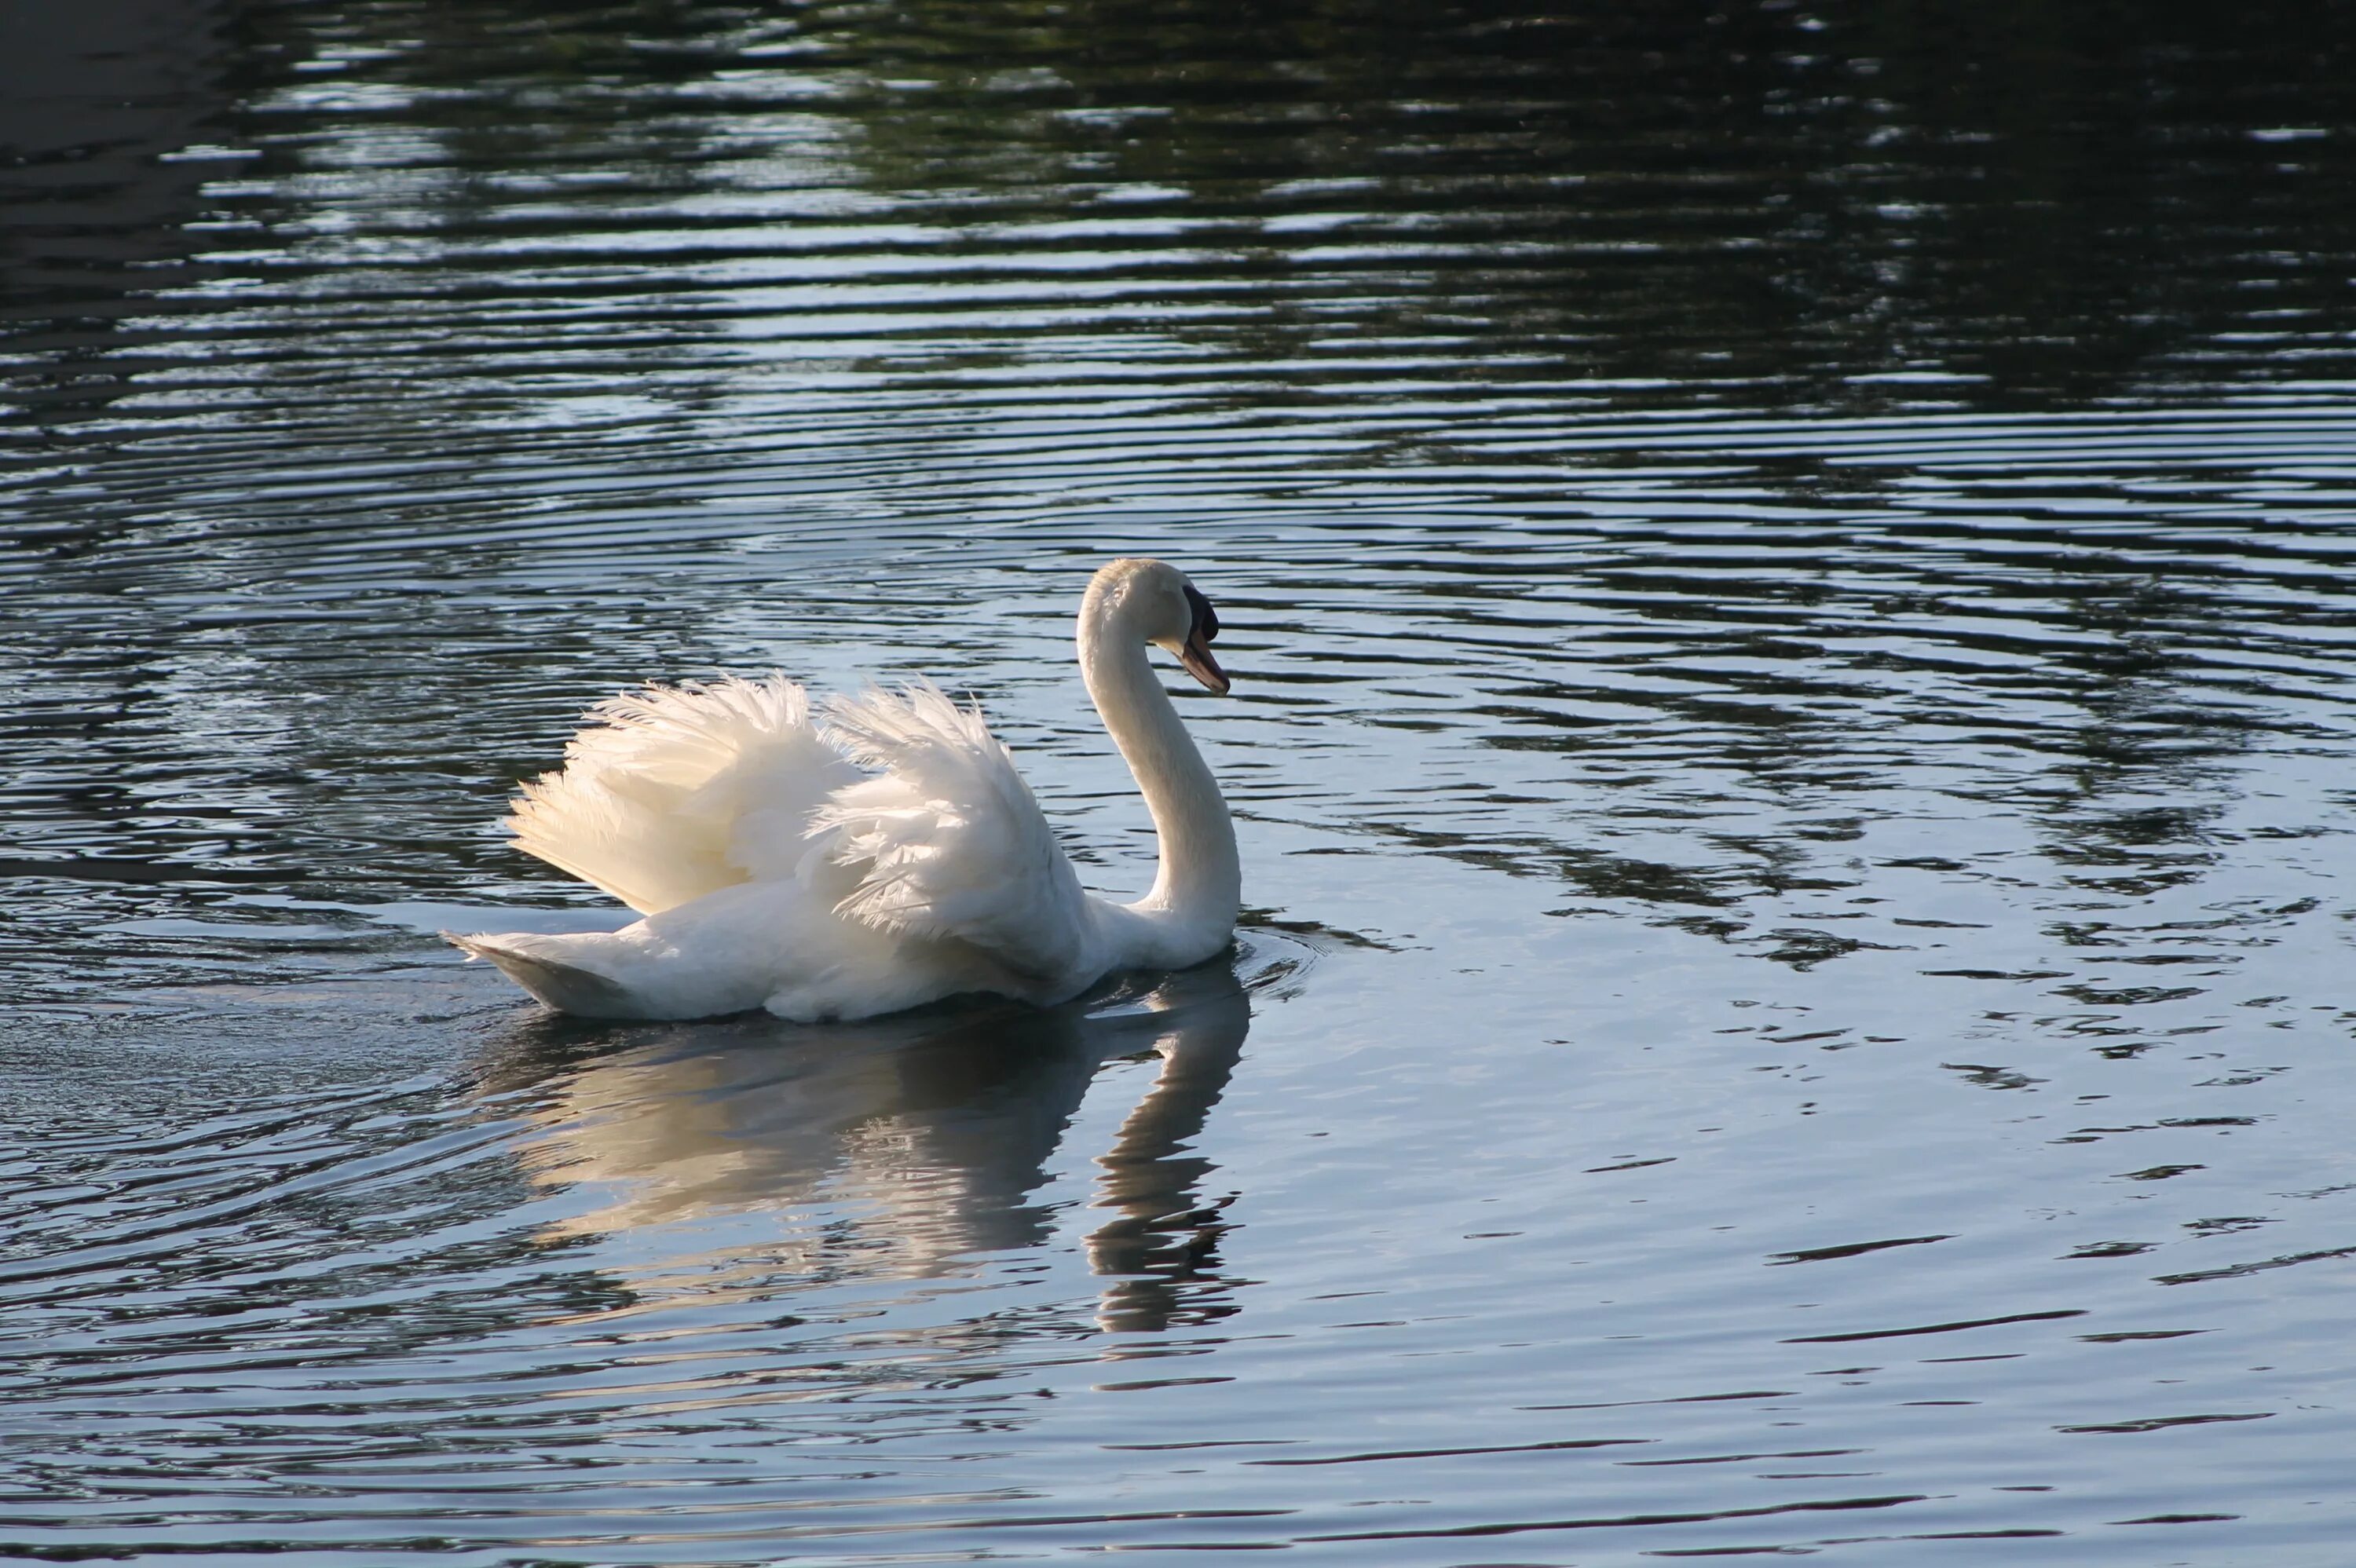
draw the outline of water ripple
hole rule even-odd
[[[37,31],[10,125],[8,303],[0,315],[0,1300],[6,1551],[21,1555],[744,1563],[1283,1547],[1355,1564],[1473,1552],[1995,1553],[2067,1536],[2073,1561],[2332,1562],[2343,1538],[2344,1048],[2355,443],[2347,67],[2303,16],[2153,17],[2117,37],[2002,12],[1970,34],[1777,6],[1713,18],[1131,5],[911,11],[388,3],[158,8],[119,45]],[[436,943],[442,926],[611,923],[601,900],[519,860],[490,825],[592,701],[637,679],[776,667],[830,688],[926,668],[984,699],[1095,885],[1145,885],[1152,841],[1069,670],[1068,615],[1090,567],[1115,549],[1176,556],[1221,603],[1236,696],[1181,701],[1237,806],[1256,901],[1236,962],[1040,1015],[933,1014],[819,1038],[763,1021],[619,1029],[540,1018]]]

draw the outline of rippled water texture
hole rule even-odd
[[[1332,1564],[1562,1564],[1770,1552],[1861,1563],[2344,1564],[2356,1537],[2355,1275],[2356,60],[2334,7],[1144,5],[101,0],[12,9],[0,58],[0,1555],[316,1563],[885,1563],[1274,1547]],[[616,923],[603,901],[507,848],[495,820],[590,701],[638,679],[778,667],[826,687],[926,670],[984,700],[1098,886],[1142,887],[1151,839],[1068,662],[1076,592],[1111,550],[1169,554],[1220,603],[1235,697],[1180,699],[1238,811],[1252,910],[1233,959],[1042,1014],[984,1005],[848,1028],[587,1025],[551,1017],[434,940],[436,928]]]

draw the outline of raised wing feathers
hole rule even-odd
[[[600,888],[643,913],[658,912],[741,881],[793,876],[814,851],[805,836],[813,812],[834,792],[860,775],[812,723],[802,687],[774,673],[759,681],[733,677],[711,683],[648,688],[601,702],[567,747],[565,767],[522,785],[508,821],[519,848]]]
[[[884,931],[963,940],[1023,974],[1048,977],[1069,970],[1081,959],[1088,931],[1085,896],[1075,871],[1005,747],[991,735],[978,710],[958,706],[926,681],[892,692],[878,691],[827,704],[825,728],[846,754],[877,773],[837,789],[812,819],[811,832],[828,837],[835,859],[861,872],[858,886],[836,905],[838,913]]]

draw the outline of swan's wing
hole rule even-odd
[[[927,682],[894,693],[873,692],[828,704],[826,725],[844,752],[878,773],[838,789],[813,820],[813,833],[828,836],[834,859],[861,870],[859,884],[836,906],[838,913],[884,931],[963,940],[1022,974],[1046,978],[1066,974],[1081,959],[1088,928],[1086,893],[1007,749],[991,735],[979,711],[958,705]]]
[[[813,726],[804,689],[780,674],[756,680],[731,677],[712,683],[648,688],[601,702],[567,746],[564,768],[522,785],[508,820],[519,848],[603,889],[642,913],[658,912],[739,882],[790,877],[815,857],[806,836],[813,811],[860,773]]]

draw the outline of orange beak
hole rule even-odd
[[[1186,637],[1180,653],[1182,667],[1199,682],[1215,695],[1226,695],[1231,682],[1209,648],[1207,639],[1199,627]]]

